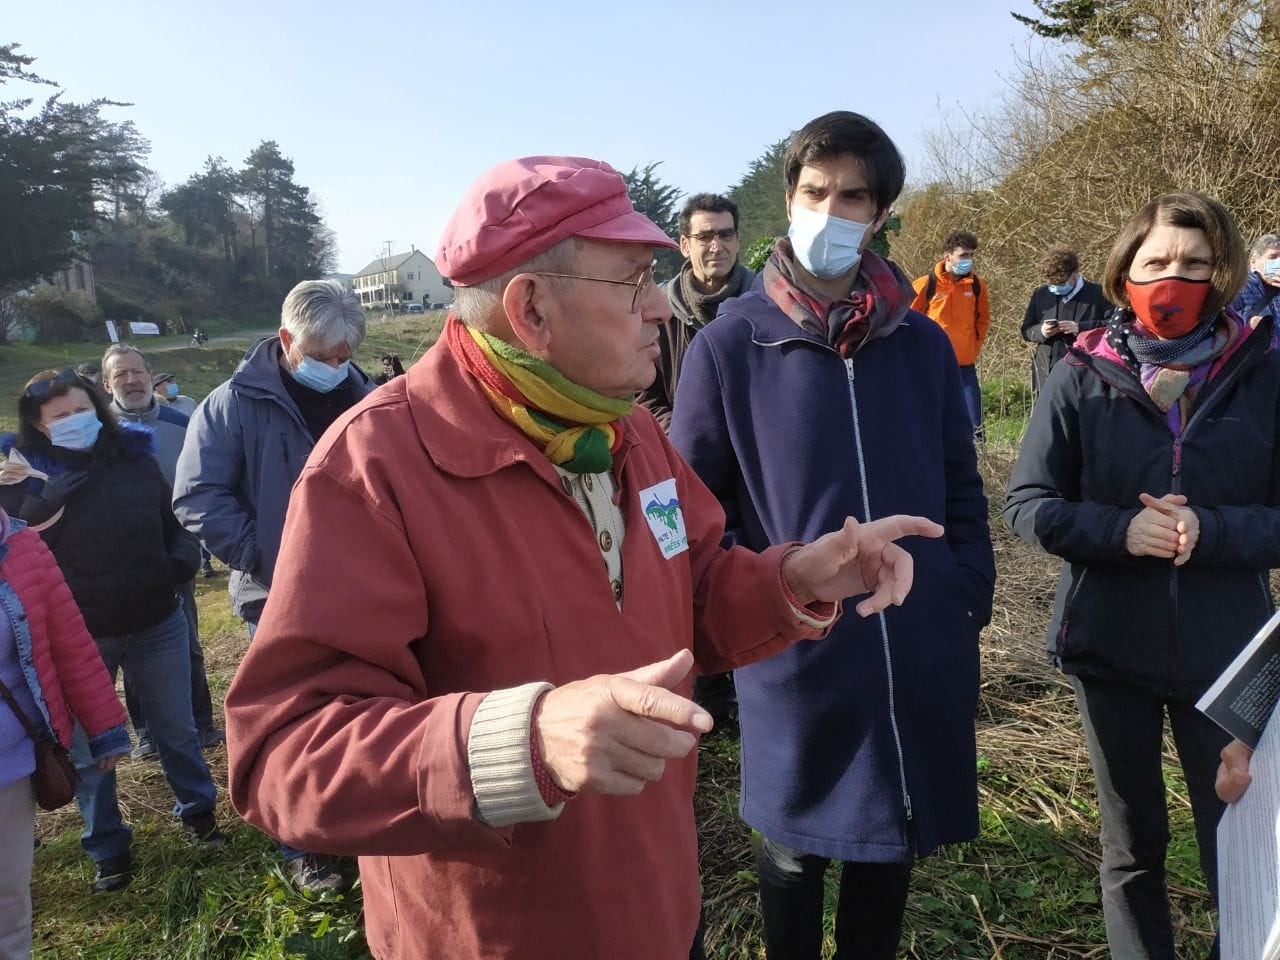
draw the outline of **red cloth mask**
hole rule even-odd
[[[1209,280],[1195,280],[1172,276],[1144,282],[1126,281],[1126,290],[1133,310],[1137,318],[1147,330],[1163,339],[1173,339],[1189,333],[1199,321],[1202,308],[1211,288]]]

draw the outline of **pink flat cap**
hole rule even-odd
[[[633,208],[623,178],[607,163],[579,157],[535,156],[508,161],[491,169],[472,184],[444,229],[436,257],[437,268],[456,285],[469,286],[497,276],[572,236],[680,249],[656,224]]]

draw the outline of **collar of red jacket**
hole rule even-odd
[[[526,462],[538,473],[556,486],[560,486],[560,478],[553,465],[535,444],[493,410],[474,379],[462,367],[442,339],[404,375],[382,389],[395,392],[398,383],[406,393],[411,415],[421,442],[436,465],[445,472],[460,478],[475,478],[489,475],[517,463]],[[631,449],[641,442],[634,430],[624,430],[621,445],[614,458],[614,474],[619,477]]]

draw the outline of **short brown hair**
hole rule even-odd
[[[979,243],[978,238],[971,232],[963,230],[953,230],[945,237],[942,253],[949,253],[956,249],[961,249],[977,251]]]
[[[1208,241],[1214,257],[1210,293],[1206,299],[1202,316],[1214,316],[1229,303],[1244,284],[1248,271],[1248,260],[1244,243],[1231,214],[1219,201],[1196,192],[1181,192],[1160,196],[1146,205],[1123,226],[1109,254],[1103,277],[1104,293],[1113,303],[1129,306],[1129,299],[1125,285],[1134,256],[1154,227],[1160,224],[1202,230]]]
[[[1041,262],[1041,269],[1043,275],[1049,283],[1063,283],[1079,270],[1079,260],[1077,255],[1074,251],[1064,248],[1055,248],[1048,251]]]

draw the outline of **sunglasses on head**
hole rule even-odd
[[[28,385],[24,391],[23,396],[30,399],[42,400],[50,394],[56,387],[65,386],[81,385],[81,379],[74,369],[69,367],[48,378],[34,381]]]

